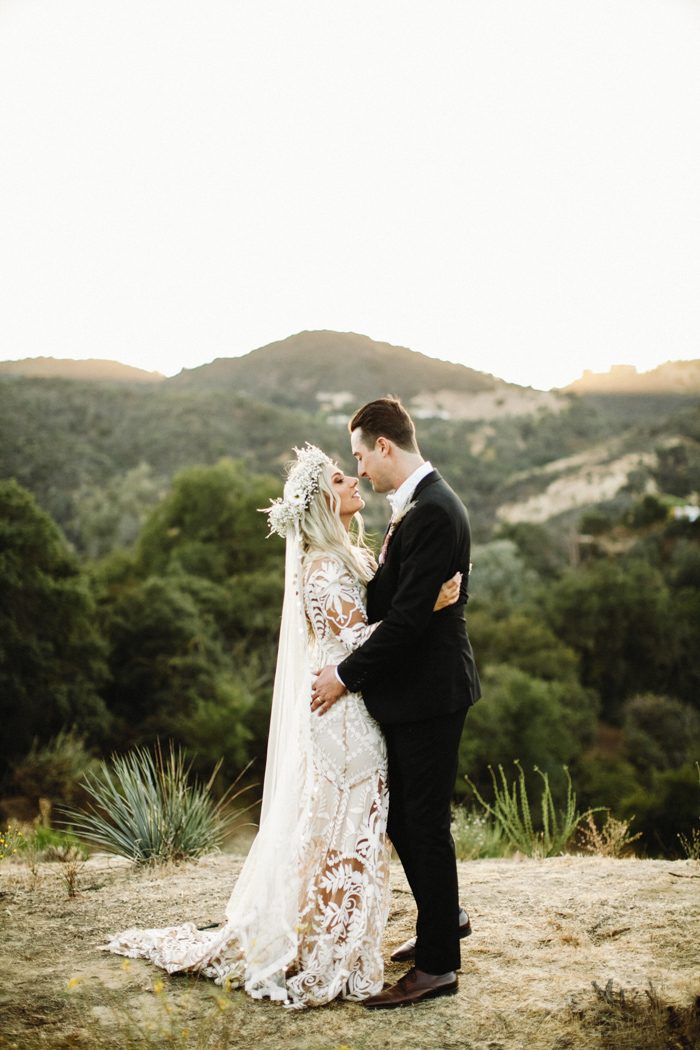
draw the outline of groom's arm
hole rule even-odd
[[[401,559],[397,588],[390,609],[370,638],[338,666],[338,673],[342,681],[351,692],[360,692],[365,683],[402,665],[411,646],[427,628],[442,584],[453,572],[456,554],[456,535],[454,525],[446,509],[432,503],[418,504],[403,521]]]

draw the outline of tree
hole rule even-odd
[[[619,724],[625,697],[650,689],[664,691],[672,673],[674,650],[670,594],[659,571],[640,559],[630,558],[626,560],[594,562],[582,570],[568,572],[542,595],[545,617],[558,637],[580,656],[582,683],[600,693],[605,719]]]
[[[84,483],[74,495],[74,516],[66,528],[80,550],[90,558],[102,557],[117,547],[128,547],[136,540],[147,513],[164,494],[164,479],[155,477],[149,464],[141,462],[137,466],[102,483]]]
[[[276,536],[267,541],[265,519],[258,512],[279,489],[279,482],[250,472],[239,462],[225,459],[213,467],[188,468],[175,478],[170,492],[149,516],[133,552],[115,552],[93,568],[102,625],[109,643],[112,678],[106,698],[119,723],[119,743],[148,743],[158,736],[171,736],[183,744],[203,767],[224,755],[228,773],[236,773],[249,758],[263,756],[284,578],[283,545]]]
[[[103,621],[110,648],[111,681],[105,693],[110,710],[118,718],[120,739],[130,744],[150,742],[159,735],[169,735],[176,721],[189,712],[199,700],[215,696],[215,680],[227,667],[221,639],[215,624],[173,576],[161,578],[152,577],[134,583],[123,591],[106,611]]]
[[[34,738],[44,743],[64,728],[75,724],[94,741],[108,730],[109,718],[100,691],[106,676],[105,649],[95,624],[95,605],[85,576],[55,523],[15,480],[0,481],[0,590],[4,599],[0,608],[0,760],[8,761],[28,752]]]
[[[281,543],[265,540],[265,520],[259,512],[279,490],[279,483],[270,477],[250,473],[240,461],[224,458],[214,466],[188,468],[177,475],[167,496],[150,515],[140,535],[137,550],[138,565],[144,574],[162,574],[177,566],[187,573],[219,582],[240,573],[281,567],[283,553]]]
[[[545,623],[528,613],[520,611],[513,612],[503,617],[495,616],[486,608],[479,607],[468,614],[469,633],[477,658],[478,666],[483,669],[493,664],[507,664],[518,668],[529,675],[546,680],[578,680],[579,658],[572,648],[564,644]]]
[[[548,580],[558,577],[569,561],[568,539],[561,529],[548,528],[543,525],[525,521],[500,526],[495,538],[510,540],[515,544],[525,564],[540,577]]]
[[[462,779],[466,773],[481,788],[489,789],[488,766],[509,765],[517,758],[528,772],[536,765],[549,774],[554,785],[563,786],[561,765],[571,763],[592,738],[595,728],[597,709],[597,697],[574,681],[564,682],[548,682],[533,677],[514,667],[499,665],[485,670],[482,683],[483,697],[470,709],[460,748],[459,769]]]
[[[624,708],[624,735],[626,756],[644,781],[648,782],[653,770],[675,769],[700,754],[700,712],[672,697],[644,693],[636,696],[627,701]]]
[[[648,493],[635,503],[626,515],[627,523],[634,528],[644,528],[667,519],[669,515],[668,506],[661,500],[652,494]]]
[[[537,574],[526,565],[516,545],[512,540],[500,539],[487,544],[474,546],[472,550],[473,569],[470,575],[470,593],[474,602],[478,605],[503,613],[509,610],[514,606],[528,601],[539,581]]]
[[[682,834],[688,836],[697,822],[700,797],[698,786],[697,766],[687,763],[679,768],[653,772],[649,786],[640,787],[623,801],[622,810],[624,817],[635,817],[635,829],[642,832],[644,846],[653,855],[679,856],[681,852],[678,836]]]

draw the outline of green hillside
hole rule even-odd
[[[421,448],[443,472],[469,506],[476,534],[485,540],[497,526],[532,520],[542,523],[577,514],[600,502],[629,501],[646,486],[684,498],[697,487],[699,397],[671,395],[556,397],[549,404],[521,401],[534,393],[460,366],[432,360],[408,350],[341,333],[304,333],[241,358],[221,360],[159,383],[117,383],[11,376],[0,377],[0,476],[16,478],[59,523],[78,550],[95,555],[133,540],[143,515],[165,490],[176,471],[188,465],[213,464],[224,455],[242,459],[251,469],[279,476],[292,446],[308,440],[321,444],[351,470],[346,424],[349,413],[366,398],[393,390],[412,408],[417,401],[424,409],[417,413]],[[381,529],[385,514],[384,501],[368,493],[367,523]],[[450,383],[455,417],[430,404],[430,398]],[[487,417],[463,418],[474,405],[483,404]],[[671,489],[656,475],[676,471]]]
[[[691,835],[698,812],[695,760],[700,754],[697,657],[700,621],[700,528],[691,505],[700,490],[700,399],[695,395],[545,395],[359,337],[309,332],[238,359],[222,361],[156,384],[8,376],[0,379],[0,591],[0,714],[8,731],[0,742],[0,810],[13,792],[60,801],[73,792],[90,756],[171,737],[185,746],[202,774],[222,755],[227,779],[253,759],[258,776],[263,766],[283,574],[283,543],[267,538],[259,507],[280,490],[283,465],[293,445],[314,440],[352,470],[346,424],[349,412],[365,398],[396,391],[417,414],[421,450],[441,470],[470,508],[474,540],[468,621],[484,685],[484,699],[470,715],[460,758],[459,796],[467,793],[465,773],[487,792],[490,766],[514,761],[546,770],[560,799],[564,764],[570,767],[582,805],[605,805],[625,820],[635,816],[645,852],[679,855],[679,834]],[[368,524],[378,533],[386,522],[387,504],[366,487]]]
[[[324,394],[347,394],[346,399],[337,401],[337,407],[352,407],[387,392],[398,393],[407,403],[418,394],[446,388],[468,394],[507,386],[502,381],[460,365],[439,361],[408,349],[375,341],[361,334],[326,331],[306,331],[235,358],[220,358],[209,364],[183,371],[169,382],[188,389],[224,388],[277,404],[290,405],[315,413],[325,402]]]

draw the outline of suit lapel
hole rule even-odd
[[[437,470],[433,470],[418,483],[411,498],[413,500],[417,499],[424,490],[436,482],[443,479]]]
[[[386,561],[390,545],[393,541],[396,533],[400,527],[404,519],[402,517],[393,530],[390,521],[384,534],[380,558],[384,557],[379,563],[379,572]],[[431,485],[437,481],[441,480],[441,476],[437,470],[433,470],[418,483],[409,501],[409,503],[417,500],[422,492]]]

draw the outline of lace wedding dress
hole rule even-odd
[[[270,729],[277,755],[268,754],[268,765],[283,772],[266,776],[260,828],[226,908],[226,922],[214,931],[199,931],[192,923],[161,929],[131,929],[117,935],[102,949],[132,957],[145,957],[169,972],[197,972],[232,987],[242,987],[254,998],[268,997],[297,1008],[323,1005],[337,997],[358,1001],[380,991],[383,984],[382,938],[389,905],[389,848],[385,833],[388,804],[385,743],[380,730],[358,694],[345,694],[322,716],[310,713],[310,671],[339,662],[366,639],[374,627],[366,624],[365,591],[336,556],[321,554],[306,557],[303,572],[303,606],[296,598],[296,621],[283,612],[280,652],[295,645],[304,652],[305,668],[289,692],[290,672],[279,665],[275,688],[286,682],[287,692],[276,717],[286,720]],[[288,551],[285,607],[298,577]]]

